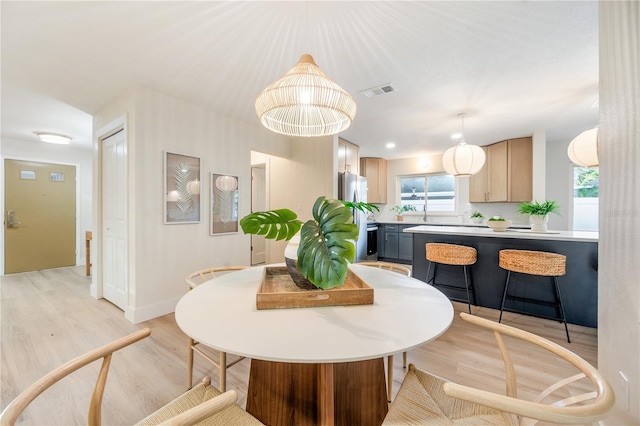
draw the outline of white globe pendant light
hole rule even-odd
[[[448,149],[444,154],[442,160],[443,166],[447,174],[463,177],[477,174],[482,168],[485,162],[485,153],[483,149],[478,146],[466,144],[464,137],[464,117],[467,115],[463,113],[458,115],[462,120],[462,138],[458,145]]]
[[[598,146],[598,142],[599,132],[597,126],[596,128],[584,131],[571,141],[567,150],[568,155],[571,161],[577,165],[585,167],[599,167]]]

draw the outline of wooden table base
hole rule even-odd
[[[268,426],[286,425],[380,425],[388,410],[384,365],[383,358],[371,360],[345,363],[325,364],[303,364],[272,362],[252,359],[246,408],[248,412]]]

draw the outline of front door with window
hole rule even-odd
[[[76,168],[72,166],[5,159],[5,274],[76,265]]]

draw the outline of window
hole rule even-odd
[[[599,181],[599,169],[595,168],[581,167],[574,167],[574,179],[573,218],[573,230],[594,231],[598,231]]]
[[[455,194],[456,190],[455,177],[451,175],[421,175],[419,176],[413,176],[399,177],[400,189],[401,194],[400,201],[400,205],[414,205],[417,211],[425,211],[425,206],[427,212],[455,212]],[[427,190],[425,195],[425,185]]]

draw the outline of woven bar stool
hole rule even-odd
[[[475,304],[476,302],[476,297],[473,285],[470,271],[468,267],[476,262],[477,258],[477,253],[476,248],[460,245],[441,243],[426,243],[426,259],[430,262],[428,267],[427,276],[427,283],[435,287],[440,287],[461,290],[466,290],[467,298],[464,300],[459,298],[449,297],[453,301],[467,302],[469,313],[471,313],[470,290]],[[455,265],[462,266],[463,268],[465,283],[465,288],[453,285],[440,283],[436,283],[435,279],[438,264]],[[433,276],[429,279],[432,263],[434,266],[434,271]]]
[[[566,256],[560,254],[537,251],[519,250],[501,250],[499,253],[499,266],[507,271],[507,278],[505,284],[501,305],[499,322],[501,322],[503,311],[507,311],[532,315],[531,313],[503,307],[506,299],[517,300],[519,301],[555,307],[558,317],[552,317],[534,314],[534,316],[555,320],[560,320],[564,325],[568,342],[571,343],[559,287],[557,277],[564,275],[566,270]],[[524,274],[551,277],[554,285],[554,302],[543,301],[536,299],[512,296],[508,294],[508,287],[512,272]]]

